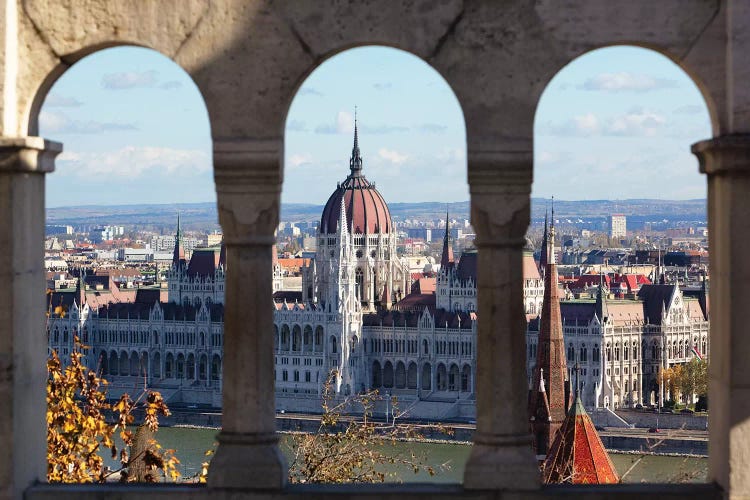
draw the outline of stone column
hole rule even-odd
[[[709,377],[710,411],[709,439],[711,447],[709,457],[709,481],[716,481],[728,494],[728,498],[750,498],[750,456],[748,449],[750,434],[750,340],[747,334],[747,306],[750,302],[750,262],[747,251],[750,237],[750,134],[723,136],[694,144],[691,151],[699,158],[701,172],[707,174],[711,289],[711,358]]]
[[[214,176],[217,190],[219,219],[223,230],[227,256],[227,268],[225,286],[223,391],[223,426],[218,438],[219,446],[211,467],[208,486],[220,488],[279,489],[285,485],[288,468],[278,448],[275,421],[272,279],[272,246],[275,241],[274,230],[278,225],[281,176],[282,139],[264,140],[214,140]]]
[[[470,151],[468,173],[471,194],[472,222],[477,234],[476,243],[478,250],[478,316],[476,381],[477,403],[477,430],[474,436],[474,445],[466,467],[463,486],[468,489],[534,489],[540,486],[539,470],[533,453],[527,412],[528,390],[526,377],[525,334],[526,327],[523,309],[522,251],[530,218],[530,192],[532,177],[532,153],[528,151]]]
[[[54,170],[54,157],[62,151],[62,145],[35,137],[8,138],[3,136],[0,140],[0,224],[0,279],[4,285],[0,290],[0,323],[3,327],[0,339],[0,444],[0,499],[21,498],[25,488],[37,481],[46,481],[46,442],[45,425],[46,403],[45,396],[47,339],[45,333],[45,281],[43,269],[44,211],[44,174]]]

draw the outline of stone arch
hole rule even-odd
[[[389,389],[394,387],[394,370],[393,365],[390,361],[386,361],[383,368],[383,388]]]
[[[398,361],[396,364],[395,373],[395,388],[400,389],[404,389],[406,386],[406,367],[402,361]]]
[[[314,347],[315,352],[323,352],[323,346],[324,330],[322,326],[318,325],[315,330]]]
[[[446,391],[448,387],[447,384],[447,372],[446,367],[443,363],[439,363],[437,368],[436,385],[436,391]]]
[[[118,375],[119,361],[116,351],[111,351],[109,357],[109,372],[108,370],[109,375]]]
[[[313,349],[313,333],[311,325],[305,325],[303,332],[303,348],[305,352],[311,352]]]
[[[461,392],[472,392],[472,372],[470,364],[464,364],[461,371],[461,386],[460,388]]]
[[[376,389],[380,388],[382,385],[382,372],[381,365],[379,361],[375,360],[372,365],[372,383],[371,388]]]
[[[217,354],[212,355],[211,374],[211,381],[219,381],[221,378],[221,364],[222,366],[221,357]]]
[[[119,359],[118,373],[122,376],[126,376],[130,374],[129,358],[127,352],[121,350],[120,354]]]
[[[458,366],[453,362],[450,366],[448,373],[448,390],[453,392],[458,391],[459,385],[459,370]]]
[[[175,372],[174,355],[170,352],[168,352],[165,357],[165,375],[164,373],[165,378],[174,378]]]
[[[176,360],[176,378],[181,379],[185,378],[185,358],[183,353],[178,353]]]
[[[195,357],[193,353],[188,353],[186,360],[186,372],[185,377],[189,380],[193,380],[196,378],[195,367]]]
[[[300,326],[295,324],[292,329],[292,340],[291,349],[293,352],[297,352],[301,351],[302,347],[302,335]]]
[[[423,349],[423,353],[421,354],[428,355],[429,353],[429,346],[428,341],[427,339],[423,339],[422,344]]]
[[[329,349],[331,354],[336,353],[338,352],[337,341],[336,337],[332,334],[329,338]]]
[[[281,329],[280,344],[282,351],[288,351],[290,347],[290,340],[291,334],[290,329],[288,324],[283,324]]]
[[[206,381],[208,377],[208,359],[206,354],[202,354],[199,359],[198,368],[198,379],[202,381]]]
[[[161,355],[158,351],[153,354],[151,362],[151,373],[152,377],[159,378],[161,377]]]
[[[421,389],[428,391],[432,390],[432,367],[430,363],[426,361],[422,366]]]
[[[137,352],[133,351],[130,356],[129,363],[129,372],[130,376],[140,376],[140,360],[139,356]]]
[[[417,364],[414,362],[410,362],[407,371],[407,389],[417,389]]]

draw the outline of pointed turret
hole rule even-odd
[[[453,249],[450,240],[449,219],[449,215],[447,210],[446,212],[446,223],[445,232],[443,240],[443,246],[441,260],[441,270],[447,271],[454,266],[455,261],[454,258]]]
[[[546,268],[548,257],[548,247],[547,249],[548,241],[548,215],[545,209],[545,218],[544,225],[543,236],[540,255],[540,260],[539,265],[541,274],[544,275]]]
[[[538,340],[537,358],[532,387],[546,389],[545,396],[549,404],[545,405],[540,394],[530,394],[529,415],[535,452],[541,461],[545,458],[556,433],[562,424],[567,412],[569,389],[566,382],[567,367],[566,363],[562,322],[561,318],[557,268],[553,251],[555,232],[553,215],[548,238],[548,251],[549,261],[546,267],[544,281],[545,285]]]
[[[177,230],[175,238],[175,244],[173,254],[173,260],[172,265],[176,268],[180,267],[184,265],[186,261],[184,248],[182,242],[181,231],[180,216],[178,212],[177,225]]]
[[[357,114],[356,108],[355,106],[354,135],[354,139],[352,153],[350,159],[350,167],[352,176],[357,176],[361,175],[362,165],[362,160],[358,143],[358,137]]]
[[[581,401],[578,386],[578,376],[579,368],[576,364],[576,382],[575,401],[556,435],[542,470],[544,484],[566,483],[571,484],[613,484],[621,482],[619,476],[594,426]]]

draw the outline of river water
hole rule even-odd
[[[705,482],[707,477],[708,458],[642,455],[611,453],[610,455],[619,474],[623,475],[636,461],[638,462],[622,480],[627,483],[648,482]],[[436,467],[442,464],[449,466],[432,477],[425,473],[415,474],[408,468],[390,469],[397,476],[388,478],[392,482],[422,482],[461,483],[465,465],[471,449],[470,445],[447,442],[443,443],[425,443],[405,442],[395,444],[395,453],[414,452],[425,457],[426,462]],[[199,470],[201,463],[211,459],[205,455],[206,451],[214,448],[217,430],[213,429],[174,427],[161,427],[156,436],[160,444],[167,449],[173,449],[181,462],[180,470],[184,477],[194,476]],[[282,451],[288,451],[285,441],[290,437],[283,435],[281,445]]]

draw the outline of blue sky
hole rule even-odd
[[[535,181],[532,195],[565,199],[704,198],[706,185],[688,148],[691,143],[711,136],[707,110],[696,87],[678,67],[664,57],[645,49],[613,47],[586,54],[562,70],[550,83],[540,101],[535,122]],[[389,202],[468,200],[465,169],[465,130],[460,106],[447,84],[429,65],[407,53],[388,48],[370,47],[349,50],[326,61],[309,76],[291,104],[286,126],[284,202],[324,203],[338,182],[346,178],[351,147],[354,106],[358,109],[360,140],[365,172]],[[43,136],[64,142],[65,150],[47,184],[47,203],[50,207],[82,204],[188,202],[215,200],[210,163],[210,129],[202,97],[186,73],[168,59],[147,49],[129,47],[103,50],[80,61],[55,83],[42,108],[40,131]]]

